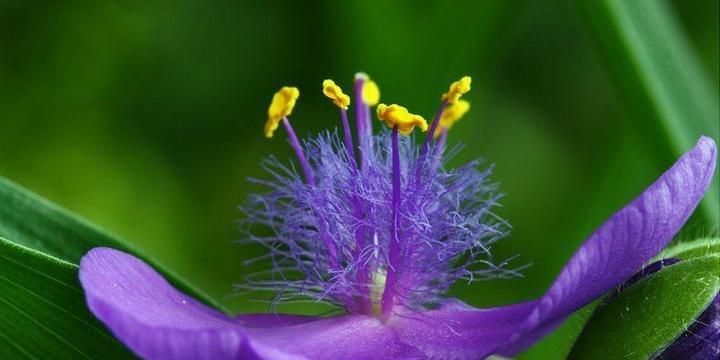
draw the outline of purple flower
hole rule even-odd
[[[288,119],[299,95],[298,89],[286,87],[277,92],[269,109],[264,133],[271,138],[281,123],[298,160],[300,173],[272,158],[264,163],[270,179],[254,181],[267,187],[267,193],[253,195],[242,209],[246,215],[243,227],[249,240],[267,247],[273,268],[268,278],[250,278],[241,288],[277,291],[276,302],[299,296],[333,304],[344,310],[344,316],[314,317],[279,314],[249,314],[229,317],[177,291],[153,269],[134,256],[108,248],[94,248],[80,262],[80,278],[90,310],[123,342],[141,357],[159,359],[479,359],[495,353],[511,355],[523,350],[561,324],[570,314],[623,283],[668,244],[695,209],[713,178],[717,147],[712,139],[703,137],[650,187],[596,230],[574,254],[543,297],[533,301],[480,310],[443,296],[456,279],[469,281],[515,275],[506,262],[493,260],[491,246],[508,233],[509,225],[492,212],[500,196],[496,185],[489,180],[490,168],[476,161],[454,169],[445,165],[445,145],[448,129],[469,107],[460,97],[470,89],[469,76],[452,84],[431,124],[400,106],[379,104],[376,113],[389,129],[373,135],[369,108],[379,100],[378,87],[362,74],[354,81],[357,136],[353,138],[347,113],[351,99],[332,81],[323,82],[323,91],[339,108],[343,134],[327,132],[300,143]],[[415,127],[429,133],[417,147],[410,134]]]

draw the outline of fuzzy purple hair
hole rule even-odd
[[[388,271],[391,236],[392,153],[390,131],[382,131],[361,149],[364,165],[358,170],[337,133],[326,132],[303,144],[315,177],[315,185],[309,185],[293,167],[289,167],[272,157],[263,162],[263,167],[270,176],[268,180],[250,179],[270,189],[267,193],[250,195],[248,205],[240,207],[247,216],[242,223],[249,240],[267,247],[273,264],[273,272],[270,279],[249,278],[243,288],[277,291],[277,301],[300,295],[342,306],[349,312],[362,312],[364,301],[369,301],[372,294],[383,290],[376,276]],[[449,155],[434,159],[439,166],[431,171],[416,171],[422,162],[422,158],[412,137],[401,137],[400,142],[401,180],[403,195],[399,210],[399,234],[402,262],[394,267],[398,275],[395,302],[411,308],[435,303],[458,278],[470,281],[500,276],[513,276],[515,271],[504,268],[505,262],[494,263],[489,246],[508,233],[509,225],[492,211],[501,197],[496,184],[490,181],[491,166],[481,168],[482,161],[472,161],[458,168],[442,167]]]

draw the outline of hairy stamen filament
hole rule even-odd
[[[442,129],[436,144],[433,154],[430,167],[430,172],[429,176],[432,177],[435,173],[440,164],[441,159],[446,146],[448,134],[448,128]]]
[[[444,111],[448,105],[448,101],[442,101],[442,102],[430,126],[430,128],[426,135],[425,141],[424,141],[420,156],[421,161],[425,158],[429,150],[430,144],[433,141],[435,132],[437,129],[440,120]]]
[[[443,100],[430,126],[429,130],[426,135],[415,170],[415,186],[420,186],[421,176],[424,169],[431,142],[433,141],[435,132],[436,131],[441,118],[444,112],[448,105],[447,100]]]
[[[394,301],[396,284],[400,269],[399,259],[401,254],[401,245],[398,232],[399,210],[401,199],[401,181],[398,136],[398,126],[394,126],[391,134],[392,168],[392,198],[391,202],[392,214],[389,255],[386,280],[381,302],[381,317],[385,320],[389,316],[394,305]]]
[[[350,164],[354,171],[357,168],[356,163],[355,151],[353,143],[351,131],[346,109],[340,108],[341,119],[343,127],[345,145],[347,150]]]
[[[288,140],[296,155],[303,171],[305,175],[307,183],[312,186],[315,186],[315,181],[314,174],[306,157],[297,136],[289,122],[287,117],[283,117],[282,122],[288,136]]]
[[[296,155],[306,178],[307,183],[311,186],[315,186],[315,181],[314,174],[295,132],[286,116],[281,120],[288,136],[288,140]],[[340,269],[337,251],[332,240],[332,235],[329,229],[329,225],[323,220],[323,228],[318,229],[329,253],[330,262],[333,269]]]

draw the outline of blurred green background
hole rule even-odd
[[[130,1],[100,2],[76,0],[57,2],[2,0],[0,4],[0,173],[129,240],[237,311],[263,311],[268,307],[250,295],[234,296],[232,288],[249,270],[241,262],[259,253],[256,248],[231,243],[241,238],[236,225],[241,216],[237,207],[252,189],[245,178],[263,176],[258,164],[267,154],[290,160],[290,152],[282,137],[267,141],[260,132],[272,93],[282,85],[297,85],[303,92],[293,117],[295,128],[304,135],[338,124],[335,108],[320,93],[321,80],[332,77],[348,91],[355,71],[365,71],[379,83],[384,101],[401,103],[430,118],[449,83],[465,74],[473,76],[472,111],[451,133],[451,141],[466,144],[458,162],[481,156],[496,164],[495,178],[507,195],[499,212],[515,226],[512,235],[495,246],[498,258],[519,254],[518,264],[532,263],[522,278],[456,286],[453,294],[475,305],[499,305],[540,296],[575,249],[594,228],[653,181],[678,155],[657,150],[663,133],[647,131],[646,120],[633,110],[633,98],[618,90],[618,82],[586,21],[593,7],[568,1],[358,2]],[[696,56],[717,105],[719,50],[719,1],[676,1],[665,3],[692,55]],[[570,322],[565,331],[545,342],[525,357],[560,355],[580,322]],[[684,230],[684,237],[713,233],[716,229],[697,219]],[[297,311],[312,312],[311,308],[293,307]]]

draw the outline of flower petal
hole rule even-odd
[[[420,313],[399,314],[387,323],[398,332],[402,341],[423,351],[428,358],[453,359],[479,359],[490,355],[507,342],[508,338],[514,334],[537,305],[537,301],[533,301],[509,306],[487,309],[476,309],[450,298],[448,303],[439,309]]]
[[[716,159],[716,146],[713,140],[702,136],[695,147],[683,156],[653,184],[644,191],[641,195],[615,214],[591,235],[571,258],[533,312],[523,328],[531,329],[546,321],[568,315],[622,283],[667,245],[684,224],[698,205],[709,185],[714,172]]]
[[[344,316],[325,318],[280,314],[249,314],[236,316],[238,322],[245,327],[251,338],[271,347],[281,349],[288,353],[301,354],[309,359],[339,359],[343,358],[360,359],[377,359],[381,358],[400,359],[424,359],[424,353],[412,346],[404,344],[393,329],[385,325],[374,317],[362,316]]]
[[[84,289],[88,307],[113,333],[116,337],[141,357],[151,359],[262,359],[266,358],[281,359],[301,359],[250,341],[244,329],[231,319],[191,298],[179,292],[149,266],[131,255],[110,248],[94,248],[81,259],[79,278]]]
[[[514,354],[525,349],[561,324],[568,315],[624,282],[669,243],[697,206],[710,183],[716,164],[716,145],[712,139],[702,136],[696,146],[682,157],[654,183],[637,198],[615,214],[589,237],[571,258],[545,295],[536,301],[490,309],[476,309],[454,302],[439,309],[396,321],[394,325],[404,341],[432,355],[448,354],[455,358],[480,358],[495,353]]]
[[[274,348],[281,349],[286,353],[301,354],[309,359],[425,359],[424,353],[413,346],[405,344],[393,329],[385,325],[374,317],[362,316],[344,316],[325,318],[279,314],[249,314],[236,317],[237,321],[245,328],[252,339]]]
[[[80,264],[80,278],[89,308],[113,333],[120,340],[141,357],[151,359],[270,359],[274,360],[351,358],[356,359],[375,359],[387,356],[396,359],[421,359],[424,355],[417,349],[402,343],[394,330],[373,317],[361,316],[343,316],[331,318],[319,318],[290,315],[259,314],[241,315],[234,319],[226,316],[177,291],[163,277],[142,261],[131,255],[110,248],[95,248],[83,257]]]
[[[383,359],[425,359],[425,353],[413,346],[403,343],[401,338],[391,326],[387,326],[376,318],[362,315],[349,315],[329,318],[324,318],[295,325],[277,327],[255,328],[246,329],[251,337],[271,347],[281,349],[286,353],[301,354],[309,359],[356,359],[360,360]]]
[[[512,340],[523,342],[522,346],[510,344],[505,352],[513,353],[524,349],[527,344],[519,339],[544,324],[558,321],[622,283],[667,245],[684,224],[695,209],[709,186],[715,169],[717,149],[714,140],[702,136],[695,147],[684,155],[637,198],[616,213],[587,239],[569,261]]]
[[[510,353],[520,351],[561,323],[566,316],[623,282],[668,243],[694,210],[708,186],[715,168],[716,148],[712,139],[702,137],[695,148],[682,157],[639,197],[615,214],[588,239],[570,260],[546,294],[536,301],[481,311],[456,302],[432,311],[397,315],[386,324],[367,316],[346,316],[323,319],[310,319],[301,317],[250,315],[231,319],[178,292],[150,267],[132,256],[112,249],[100,248],[92,250],[81,260],[80,279],[91,311],[107,325],[117,337],[140,355],[147,358],[259,358],[264,359],[319,358],[337,358],[372,359],[381,357],[406,359],[427,357],[478,358],[497,352]]]

